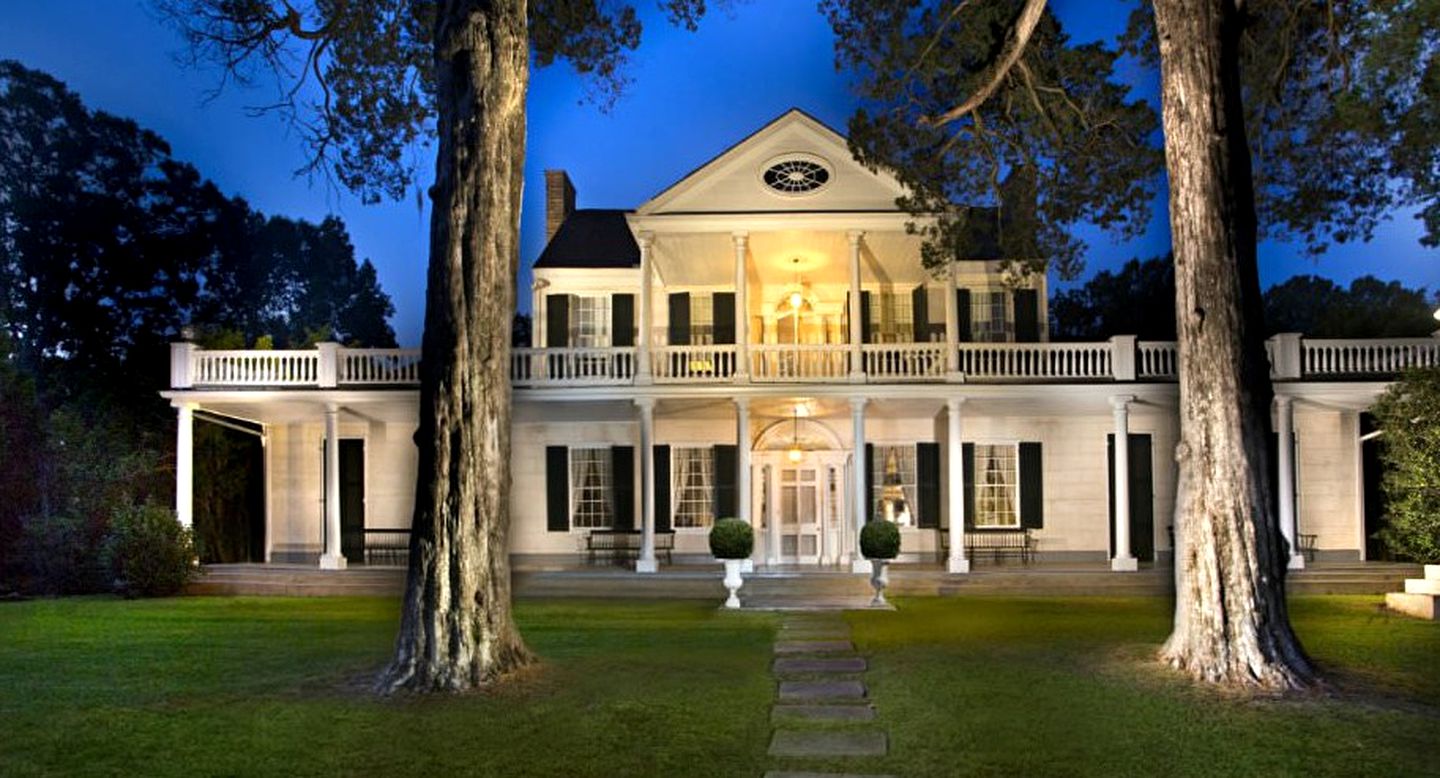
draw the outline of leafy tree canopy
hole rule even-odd
[[[1386,507],[1385,526],[1379,535],[1391,550],[1402,556],[1426,563],[1440,564],[1440,368],[1428,368],[1409,372],[1390,387],[1375,405],[1373,411],[1382,433],[1380,454],[1385,467],[1382,483]]]
[[[1174,264],[1170,256],[1144,260],[1132,259],[1116,272],[1101,271],[1080,287],[1055,294],[1050,303],[1050,320],[1053,339],[1061,341],[1097,341],[1114,335],[1133,334],[1144,340],[1175,340],[1175,317]]]

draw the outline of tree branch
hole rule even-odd
[[[923,117],[919,120],[922,125],[939,126],[949,123],[971,113],[988,99],[999,87],[1024,50],[1039,21],[1046,6],[1046,0],[1026,0],[1005,49],[986,83],[963,103],[937,116]]]

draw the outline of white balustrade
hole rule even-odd
[[[1110,343],[966,343],[959,346],[959,366],[967,381],[995,380],[1000,381],[1026,380],[1107,379],[1112,376],[1112,349]]]
[[[844,345],[834,345],[752,344],[749,349],[751,360],[751,380],[758,382],[841,382],[847,380],[849,373],[849,347]]]
[[[511,367],[511,379],[514,386],[562,386],[613,385],[630,383],[635,376],[636,351],[634,347],[612,348],[512,348]]]
[[[192,365],[191,378],[193,386],[312,386],[318,384],[319,370],[319,352],[315,350],[197,350],[191,352]]]
[[[692,345],[655,347],[651,361],[654,381],[658,383],[700,383],[729,381],[736,372],[736,348],[734,345]]]
[[[1410,368],[1440,366],[1440,338],[1408,338],[1404,339],[1328,339],[1316,340],[1306,339],[1301,341],[1303,375],[1308,376],[1371,375],[1393,375]]]
[[[339,354],[340,365],[339,384],[394,385],[411,385],[419,383],[420,352],[416,349],[340,349]]]
[[[1139,363],[1137,367],[1137,377],[1143,379],[1170,379],[1178,377],[1178,345],[1172,341],[1157,341],[1155,342],[1139,342],[1137,346]]]
[[[945,376],[945,343],[868,344],[862,346],[863,365],[868,381],[910,381],[943,380]]]

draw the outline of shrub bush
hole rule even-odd
[[[1372,410],[1382,432],[1380,454],[1384,467],[1382,486],[1385,498],[1385,525],[1379,533],[1380,539],[1398,556],[1432,564],[1440,563],[1440,490],[1436,484],[1436,474],[1440,472],[1440,367],[1409,371],[1383,394]]]
[[[892,522],[881,519],[867,523],[862,529],[860,539],[861,552],[866,559],[893,560],[899,554],[901,538],[898,526]]]
[[[180,525],[172,510],[153,504],[123,506],[112,514],[110,532],[105,542],[104,556],[107,567],[114,577],[116,590],[127,596],[165,596],[178,593],[197,571],[194,565],[195,553],[191,532]]]
[[[747,559],[753,551],[754,540],[752,527],[746,522],[736,518],[726,518],[716,521],[709,534],[709,543],[712,554],[719,559]]]

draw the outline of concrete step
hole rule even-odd
[[[1440,578],[1426,578],[1424,579],[1406,579],[1404,582],[1404,592],[1408,594],[1426,594],[1435,595],[1440,594]]]
[[[1386,605],[1389,609],[1418,618],[1433,621],[1440,620],[1440,595],[1391,592],[1386,594]]]
[[[883,731],[841,731],[775,730],[768,752],[770,756],[785,757],[810,757],[821,758],[879,756],[886,755],[888,748],[888,738]]]
[[[782,702],[858,702],[864,700],[867,694],[866,687],[860,681],[848,680],[844,681],[784,681],[779,684],[778,699]]]

